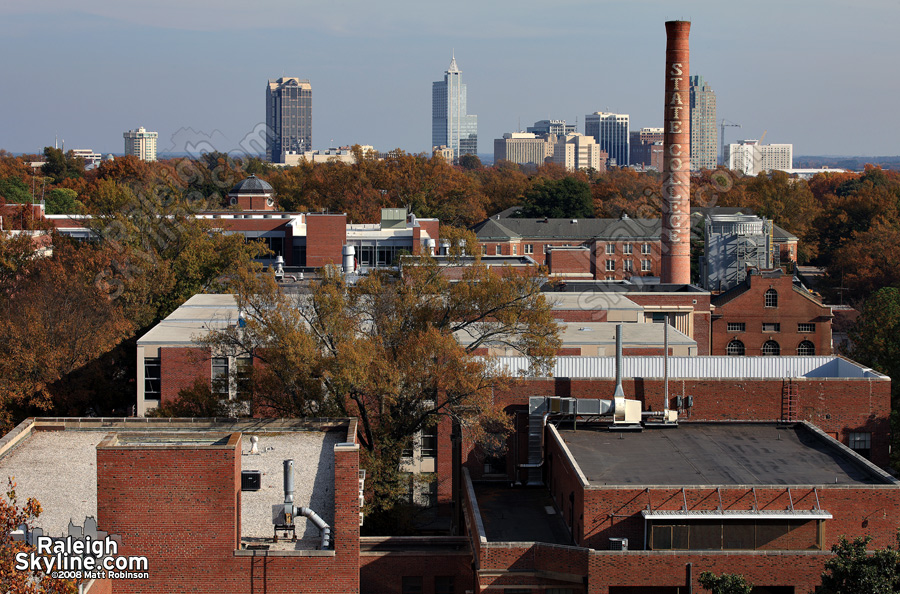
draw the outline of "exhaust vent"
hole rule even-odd
[[[628,551],[628,538],[609,538],[609,550],[624,551]]]

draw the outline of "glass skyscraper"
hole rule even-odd
[[[691,136],[691,169],[695,171],[703,169],[715,169],[717,165],[718,149],[716,120],[717,116],[716,103],[716,95],[707,82],[700,76],[690,76],[690,91],[691,123],[690,130]]]
[[[432,91],[432,147],[446,146],[452,151],[454,162],[463,154],[477,154],[477,116],[467,114],[466,85],[461,82],[461,73],[453,56],[449,69],[445,72],[444,81],[434,81]]]
[[[283,155],[288,152],[301,153],[312,150],[311,141],[311,112],[312,108],[311,87],[309,80],[304,80],[294,77],[283,77],[276,80],[269,80],[266,91],[266,118],[267,130],[266,157],[269,162],[284,163]]]
[[[603,112],[596,112],[588,114],[585,119],[585,135],[594,137],[601,150],[606,151],[608,155],[608,166],[617,166],[622,167],[630,165],[630,136],[629,132],[630,118],[628,114],[622,114]]]

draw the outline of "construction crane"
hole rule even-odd
[[[721,164],[726,166],[725,159],[725,127],[733,127],[742,128],[741,125],[730,121],[723,118],[721,121],[721,132],[720,136],[721,154]]]

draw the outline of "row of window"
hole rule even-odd
[[[746,332],[746,323],[742,322],[727,322],[727,330],[729,333],[736,332]],[[816,329],[816,323],[797,323],[798,333],[815,333]],[[780,332],[780,323],[762,323],[762,332],[766,332],[770,333],[775,332]]]
[[[648,259],[641,260],[641,272],[647,272],[652,270],[652,261]],[[623,260],[623,271],[630,272],[634,270],[634,265],[633,260]],[[606,266],[605,271],[616,271],[616,261],[612,259],[607,259],[605,266]]]
[[[534,244],[522,244],[523,248],[523,254],[530,255],[534,253]],[[641,245],[640,253],[644,255],[651,255],[651,244],[645,243]],[[622,247],[622,254],[630,255],[634,253],[632,244],[624,244]],[[612,243],[607,243],[605,253],[608,254],[616,254],[616,244]],[[563,244],[558,246],[550,245],[543,245],[545,254],[551,247],[570,247],[572,244]],[[494,248],[495,255],[502,255],[502,244],[496,244]],[[517,245],[513,244],[510,248],[510,255],[517,255]],[[487,255],[487,246],[482,245],[482,254]]]
[[[730,356],[743,356],[747,353],[743,342],[737,339],[733,339],[726,347],[726,354]],[[781,356],[781,348],[778,342],[773,340],[768,340],[763,344],[761,354],[764,356]],[[802,356],[815,356],[815,346],[811,341],[805,340],[800,342],[797,348],[797,355]]]
[[[211,378],[213,391],[224,395],[231,395],[233,386],[235,395],[240,396],[249,393],[250,373],[252,369],[252,359],[248,357],[234,357],[235,370],[234,385],[232,385],[229,369],[230,362],[228,357],[212,357],[211,362]],[[144,357],[144,400],[161,400],[161,366],[159,357]]]

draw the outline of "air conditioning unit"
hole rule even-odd
[[[259,491],[261,487],[261,471],[257,470],[241,470],[241,491]]]
[[[609,550],[613,550],[628,551],[628,538],[609,538]]]

